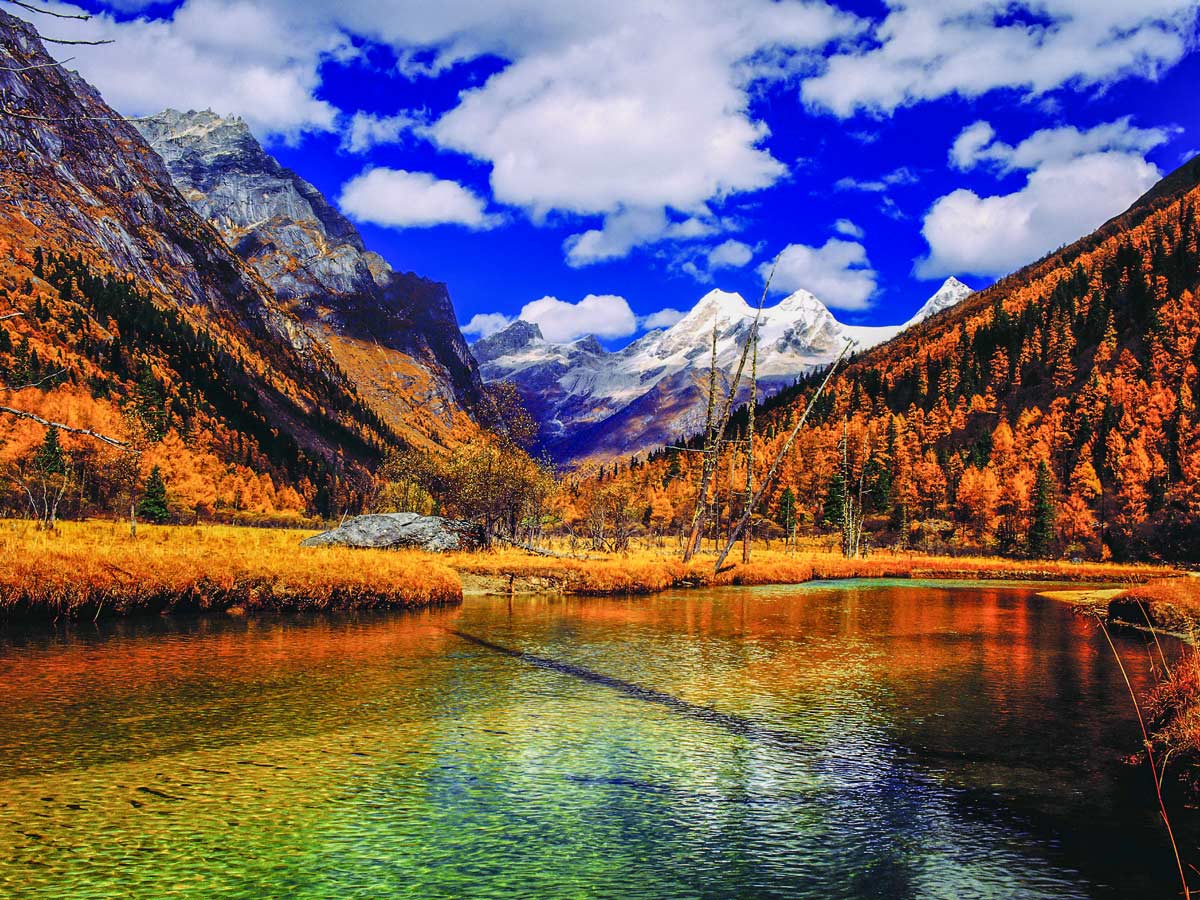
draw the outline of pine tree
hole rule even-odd
[[[1044,558],[1051,554],[1055,539],[1055,523],[1057,516],[1057,507],[1054,482],[1046,461],[1041,460],[1038,467],[1033,495],[1031,523],[1028,536],[1028,548],[1031,555],[1038,558]]]
[[[167,521],[169,516],[165,481],[159,468],[156,464],[151,470],[147,478],[138,505],[138,513],[147,520],[159,523]]]
[[[839,470],[834,473],[830,481],[823,509],[822,522],[826,527],[835,528],[841,528],[845,520],[845,504],[846,480],[841,470]]]
[[[796,526],[796,505],[794,492],[791,487],[786,487],[781,494],[777,509],[776,522],[784,529],[786,543],[790,545]]]
[[[43,477],[66,475],[67,468],[66,459],[59,441],[57,428],[51,427],[46,432],[42,443],[34,457],[33,463],[36,472]]]

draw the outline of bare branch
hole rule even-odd
[[[47,117],[18,111],[0,102],[0,115],[7,115],[11,117],[25,120],[52,123],[87,121],[132,122],[141,121],[150,117],[129,117],[117,115],[111,116],[77,116]]]
[[[93,17],[89,14],[72,14],[64,13],[33,5],[22,0],[4,0],[4,1],[33,13],[50,16],[55,18],[88,21]]]
[[[95,40],[76,40],[58,39],[50,38],[42,35],[38,35],[43,43],[51,43],[63,45],[83,45],[96,46],[116,43],[113,39]]]
[[[1,314],[0,315],[0,321],[4,321],[6,320],[24,316],[26,314],[22,311],[17,311]]]
[[[45,419],[37,414],[0,405],[0,413],[6,413],[21,419],[32,421],[47,428],[55,428],[66,433],[89,437],[115,447],[125,449],[129,447],[127,443],[89,429],[76,428],[60,423]]]
[[[714,571],[719,572],[726,558],[749,521],[754,510],[772,486],[779,467],[789,450],[796,436],[805,424],[817,402],[846,354],[856,342],[847,340],[838,356],[831,365],[819,387],[809,400],[803,414],[790,432],[776,456],[757,491],[750,499],[742,517],[730,534],[728,542],[718,558]]]
[[[38,387],[45,383],[66,373],[67,369],[61,369],[42,378],[36,381],[21,385],[9,385],[11,386],[0,385],[0,390],[13,391],[13,392],[29,388]]]
[[[61,61],[53,61],[17,67],[12,67],[0,66],[0,71],[7,72],[21,72],[45,68],[50,68],[60,66],[73,61],[76,57],[71,57]]]

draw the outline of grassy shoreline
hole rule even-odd
[[[89,521],[61,523],[55,532],[40,532],[27,522],[0,522],[0,620],[31,619],[93,619],[101,617],[184,612],[247,613],[421,607],[461,603],[461,581],[453,571],[426,554],[410,552],[373,553],[368,563],[358,551],[341,548],[299,548],[298,543],[308,532],[214,525],[196,526],[139,526],[137,540],[131,540],[125,523]]]
[[[0,521],[0,619],[76,619],[179,612],[254,613],[379,608],[413,608],[460,603],[465,594],[545,592],[585,595],[643,595],[670,589],[742,585],[797,584],[819,579],[876,578],[992,579],[1139,583],[1171,572],[1161,567],[976,558],[945,558],[906,554],[881,554],[857,561],[818,551],[794,555],[756,547],[751,564],[734,564],[715,574],[713,557],[702,555],[686,565],[665,549],[581,559],[536,556],[511,547],[481,553],[436,555],[413,551],[382,551],[300,547],[298,542],[310,532],[220,525],[139,527],[137,540],[131,540],[124,522],[65,522],[54,532],[37,531],[29,521]]]

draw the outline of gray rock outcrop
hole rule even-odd
[[[483,528],[470,522],[408,512],[361,515],[349,520],[337,528],[306,539],[300,545],[306,547],[339,546],[358,548],[393,549],[420,549],[431,552],[481,549],[486,543]]]

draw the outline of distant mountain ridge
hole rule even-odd
[[[395,273],[383,258],[367,249],[356,228],[311,184],[267,154],[242,119],[203,111],[167,111],[135,121],[136,127],[164,161],[174,183],[192,208],[216,228],[227,244],[263,278],[278,299],[296,314],[314,340],[326,348],[393,429],[411,439],[423,435],[441,440],[457,425],[465,425],[464,413],[486,417],[483,387],[475,361],[463,339],[445,286],[410,273]]]
[[[667,329],[649,332],[621,350],[608,352],[591,336],[564,345],[546,341],[537,325],[520,320],[471,346],[486,381],[514,381],[541,428],[541,442],[556,459],[569,462],[591,457],[630,455],[697,429],[706,397],[706,382],[712,356],[712,331],[717,330],[717,369],[728,374],[734,370],[757,313],[739,294],[711,290],[678,322]],[[807,291],[797,291],[761,312],[758,371],[762,392],[771,393],[833,360],[849,340],[860,350],[879,344],[955,305],[973,291],[959,280],[950,277],[907,323],[897,326],[853,326],[840,323],[820,300]]]

